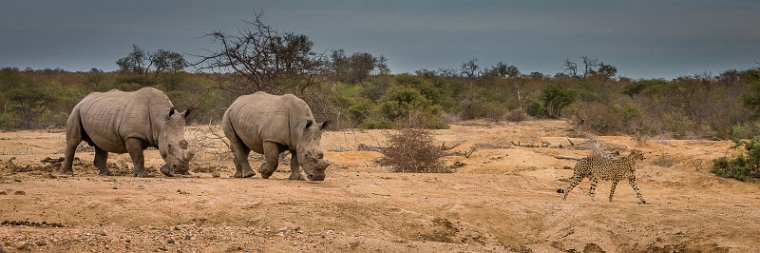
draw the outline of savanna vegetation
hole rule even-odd
[[[384,57],[365,52],[346,53],[343,49],[321,54],[313,50],[313,43],[306,35],[277,31],[264,23],[259,14],[253,22],[246,22],[247,28],[235,33],[213,32],[205,36],[219,46],[194,62],[187,61],[182,54],[164,49],[147,51],[135,46],[124,58],[114,59],[118,71],[106,72],[96,69],[85,72],[71,72],[59,69],[19,69],[11,67],[0,70],[0,126],[3,130],[63,127],[68,114],[75,104],[88,93],[113,89],[135,90],[148,85],[164,90],[178,107],[195,109],[191,121],[201,123],[219,120],[225,109],[237,96],[261,90],[276,94],[294,93],[308,102],[318,120],[332,120],[334,128],[392,128],[403,126],[430,128],[446,128],[451,121],[483,118],[493,121],[519,121],[529,118],[564,118],[572,121],[578,131],[607,135],[624,134],[652,136],[662,135],[673,138],[747,139],[760,134],[760,67],[744,70],[729,70],[717,75],[706,74],[680,77],[672,80],[656,79],[631,79],[617,75],[617,67],[590,57],[564,60],[564,71],[551,75],[536,72],[522,73],[516,66],[499,62],[491,66],[481,65],[475,58],[464,62],[459,68],[434,70],[422,69],[412,73],[391,74]]]

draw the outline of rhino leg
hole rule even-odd
[[[300,166],[298,162],[297,155],[297,153],[291,151],[291,161],[290,159],[291,174],[289,178],[291,180],[300,180],[302,181],[306,179],[303,174],[300,173]]]
[[[232,136],[227,135],[230,142],[230,146],[234,154],[234,162],[236,171],[233,177],[238,178],[246,178],[254,176],[256,174],[251,168],[250,164],[248,160],[248,156],[251,150],[244,145],[242,143],[237,137],[234,133]]]
[[[134,177],[147,177],[148,174],[144,167],[144,159],[143,152],[145,147],[142,140],[134,138],[129,138],[126,143],[127,150],[133,162],[134,167],[133,172]]]
[[[93,164],[94,163],[95,167],[99,169],[100,170],[99,174],[101,175],[108,176],[112,175],[111,171],[107,168],[107,164],[108,152],[96,146],[95,147],[95,156]]]
[[[269,142],[264,142],[263,147],[264,154],[265,158],[265,163],[262,164],[259,169],[259,174],[261,172],[262,178],[266,179],[270,177],[278,167],[278,162],[280,150],[279,145],[275,143]]]

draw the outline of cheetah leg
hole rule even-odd
[[[568,196],[569,192],[581,182],[583,178],[582,176],[574,175],[571,179],[570,185],[565,189],[563,197],[563,201]]]
[[[598,178],[594,176],[591,176],[590,179],[590,183],[591,183],[589,191],[589,194],[593,202],[595,199],[595,190],[598,182]]]
[[[618,181],[619,180],[613,180],[612,183],[609,198],[609,202],[612,202],[613,198],[616,188]]]
[[[629,183],[635,192],[637,197],[640,201],[641,204],[646,204],[646,201],[644,200],[636,181],[635,177],[631,177],[630,179],[629,177]]]

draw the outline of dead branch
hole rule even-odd
[[[516,144],[514,141],[511,141],[511,144],[514,146],[532,148],[539,148],[544,147],[542,148],[550,147],[550,143],[543,141],[542,140],[541,144],[535,144],[531,143],[525,144],[520,143],[519,140]]]
[[[382,148],[378,146],[372,146],[364,144],[359,144],[357,148],[357,150],[362,151],[368,151],[381,152],[382,150]]]
[[[444,151],[441,157],[450,156],[462,156],[466,158],[469,158],[477,149],[475,146],[471,147],[469,151],[461,151],[445,152]]]
[[[559,159],[574,160],[578,161],[584,158],[582,157],[567,156],[563,155],[550,155],[553,157]]]
[[[465,142],[466,141],[462,141],[460,142],[455,144],[449,147],[445,146],[445,143],[442,143],[441,145],[441,149],[444,150],[450,150],[457,147]]]

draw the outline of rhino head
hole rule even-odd
[[[323,181],[325,178],[325,170],[330,164],[328,161],[324,160],[324,154],[321,148],[320,143],[322,131],[328,125],[327,122],[317,123],[310,119],[307,119],[305,123],[301,125],[301,131],[296,148],[298,162],[302,167],[308,179],[312,181]]]
[[[184,132],[187,118],[190,112],[189,110],[179,112],[172,108],[162,123],[161,130],[159,137],[159,149],[161,156],[164,160],[166,164],[161,167],[160,171],[167,176],[173,176],[174,173],[185,174],[189,174],[189,168],[188,164],[194,155],[193,151],[189,148],[188,143],[184,137]]]

